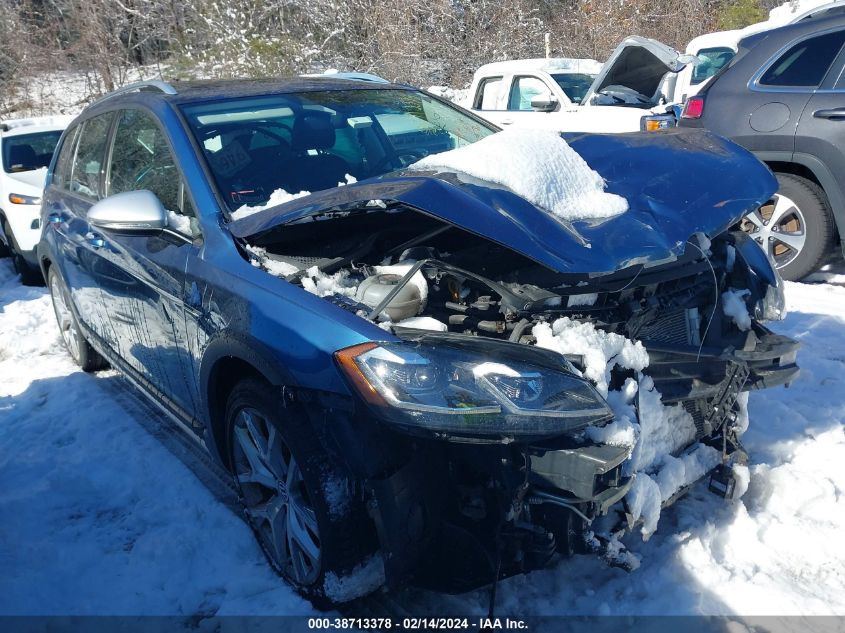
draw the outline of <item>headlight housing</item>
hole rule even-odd
[[[14,204],[23,205],[39,205],[41,202],[41,198],[36,196],[23,195],[23,194],[10,193],[8,197],[9,201]]]
[[[399,343],[367,343],[338,351],[335,355],[341,368],[360,394],[381,419],[413,431],[499,442],[512,440],[545,437],[574,432],[591,424],[607,422],[613,416],[607,403],[590,383],[576,374],[571,365],[559,354],[522,345],[446,334],[416,334]]]
[[[744,263],[747,277],[743,287],[756,290],[756,295],[761,297],[754,306],[754,318],[761,321],[783,320],[787,314],[782,280],[779,274],[767,256],[764,250],[757,245],[750,236],[742,232],[734,232],[733,236],[738,258]]]

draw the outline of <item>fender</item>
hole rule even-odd
[[[278,361],[273,353],[257,340],[235,332],[226,331],[220,333],[207,345],[202,357],[198,379],[198,383],[201,401],[201,419],[205,427],[204,439],[212,454],[225,465],[226,459],[221,450],[217,416],[219,412],[214,409],[216,403],[214,396],[218,391],[221,377],[215,370],[220,368],[221,361],[232,360],[241,361],[251,367],[274,387],[278,387],[281,398],[281,392],[284,387],[296,386],[294,379]]]

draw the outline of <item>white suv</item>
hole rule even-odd
[[[6,250],[12,257],[16,269],[25,284],[43,283],[35,254],[35,247],[39,240],[41,232],[40,217],[41,199],[46,173],[59,137],[73,117],[42,117],[36,118],[11,120],[0,123],[0,158],[2,162],[0,173],[0,250]]]

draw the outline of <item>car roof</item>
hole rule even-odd
[[[540,71],[550,73],[572,73],[597,74],[603,65],[594,59],[582,58],[529,58],[487,63],[477,69],[475,76],[487,75],[491,73],[511,73],[531,71]]]
[[[277,78],[217,80],[160,82],[143,82],[125,87],[107,95],[93,103],[89,107],[103,103],[116,104],[125,101],[132,101],[134,96],[142,94],[147,98],[151,96],[175,104],[183,104],[214,100],[242,97],[310,92],[359,90],[382,90],[386,89],[413,90],[410,86],[345,78],[328,75],[313,77],[302,76]]]
[[[73,116],[63,115],[58,115],[54,116],[34,117],[29,118],[11,119],[0,121],[0,135],[3,137],[9,137],[40,132],[59,131],[64,130],[74,118]]]
[[[838,13],[831,15],[824,15],[803,19],[795,23],[786,25],[775,29],[759,32],[742,39],[739,43],[739,47],[747,49],[761,45],[775,49],[783,46],[796,39],[838,28],[845,28],[845,14]]]

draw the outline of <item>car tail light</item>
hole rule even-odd
[[[687,99],[682,114],[682,118],[687,119],[699,119],[703,115],[704,109],[704,96],[694,96]]]

